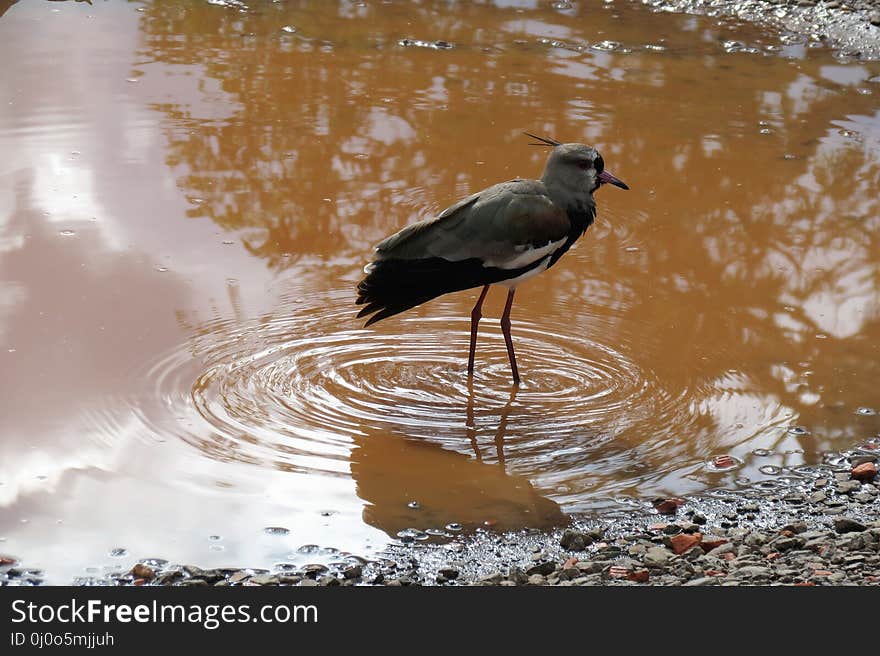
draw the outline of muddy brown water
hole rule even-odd
[[[326,546],[368,555],[405,529],[551,526],[575,512],[592,512],[657,496],[742,486],[822,462],[824,454],[877,434],[880,234],[880,69],[877,64],[837,60],[824,47],[728,21],[672,15],[625,3],[170,2],[88,3],[0,3],[0,53],[7,64],[0,81],[0,551],[17,555],[58,583],[102,573],[150,555],[205,565],[263,565],[338,557]],[[472,387],[465,376],[469,313],[475,292],[453,294],[365,330],[355,318],[354,289],[374,243],[409,222],[432,215],[462,196],[503,179],[539,176],[547,151],[527,145],[523,130],[594,144],[631,190],[601,189],[598,221],[556,267],[519,288],[512,323],[524,384],[513,390],[498,321],[504,292],[495,288],[486,303]],[[714,468],[713,458],[727,453],[737,460],[733,469]]]

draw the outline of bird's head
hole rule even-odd
[[[583,193],[585,189],[591,196],[602,184],[611,184],[626,190],[630,188],[627,185],[604,168],[604,160],[595,148],[579,143],[560,143],[551,139],[538,137],[525,133],[541,142],[539,145],[547,145],[553,147],[546,163],[542,179],[546,184]]]

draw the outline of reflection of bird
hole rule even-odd
[[[628,190],[628,186],[605,170],[603,159],[595,149],[579,143],[566,144],[528,134],[552,148],[541,180],[517,179],[495,185],[462,200],[443,211],[438,217],[410,225],[377,245],[375,259],[365,269],[366,276],[358,285],[358,304],[366,304],[357,316],[373,315],[366,321],[368,325],[447,293],[482,286],[482,290],[471,314],[471,333],[468,372],[473,373],[477,331],[482,305],[490,284],[502,284],[509,290],[501,322],[515,384],[519,379],[510,331],[510,313],[516,285],[551,267],[591,225],[595,217],[594,192],[606,182]]]

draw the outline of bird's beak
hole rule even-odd
[[[625,190],[629,190],[629,188],[624,182],[617,178],[609,172],[607,170],[603,170],[598,176],[598,181],[602,184],[608,183],[616,186],[621,188]]]

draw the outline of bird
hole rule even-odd
[[[483,303],[491,285],[501,285],[508,289],[506,302],[500,323],[506,346],[514,385],[521,383],[511,333],[510,315],[516,286],[553,266],[587,230],[596,218],[596,207],[593,195],[603,184],[610,184],[628,191],[628,186],[604,168],[604,160],[596,148],[580,143],[566,143],[525,132],[526,136],[551,149],[540,179],[516,179],[496,184],[460,200],[433,217],[409,225],[375,245],[373,260],[364,267],[365,276],[358,284],[356,305],[363,305],[356,317],[367,317],[364,328],[445,294],[473,288],[482,288],[471,313],[471,326],[468,376],[473,377],[477,334]]]

